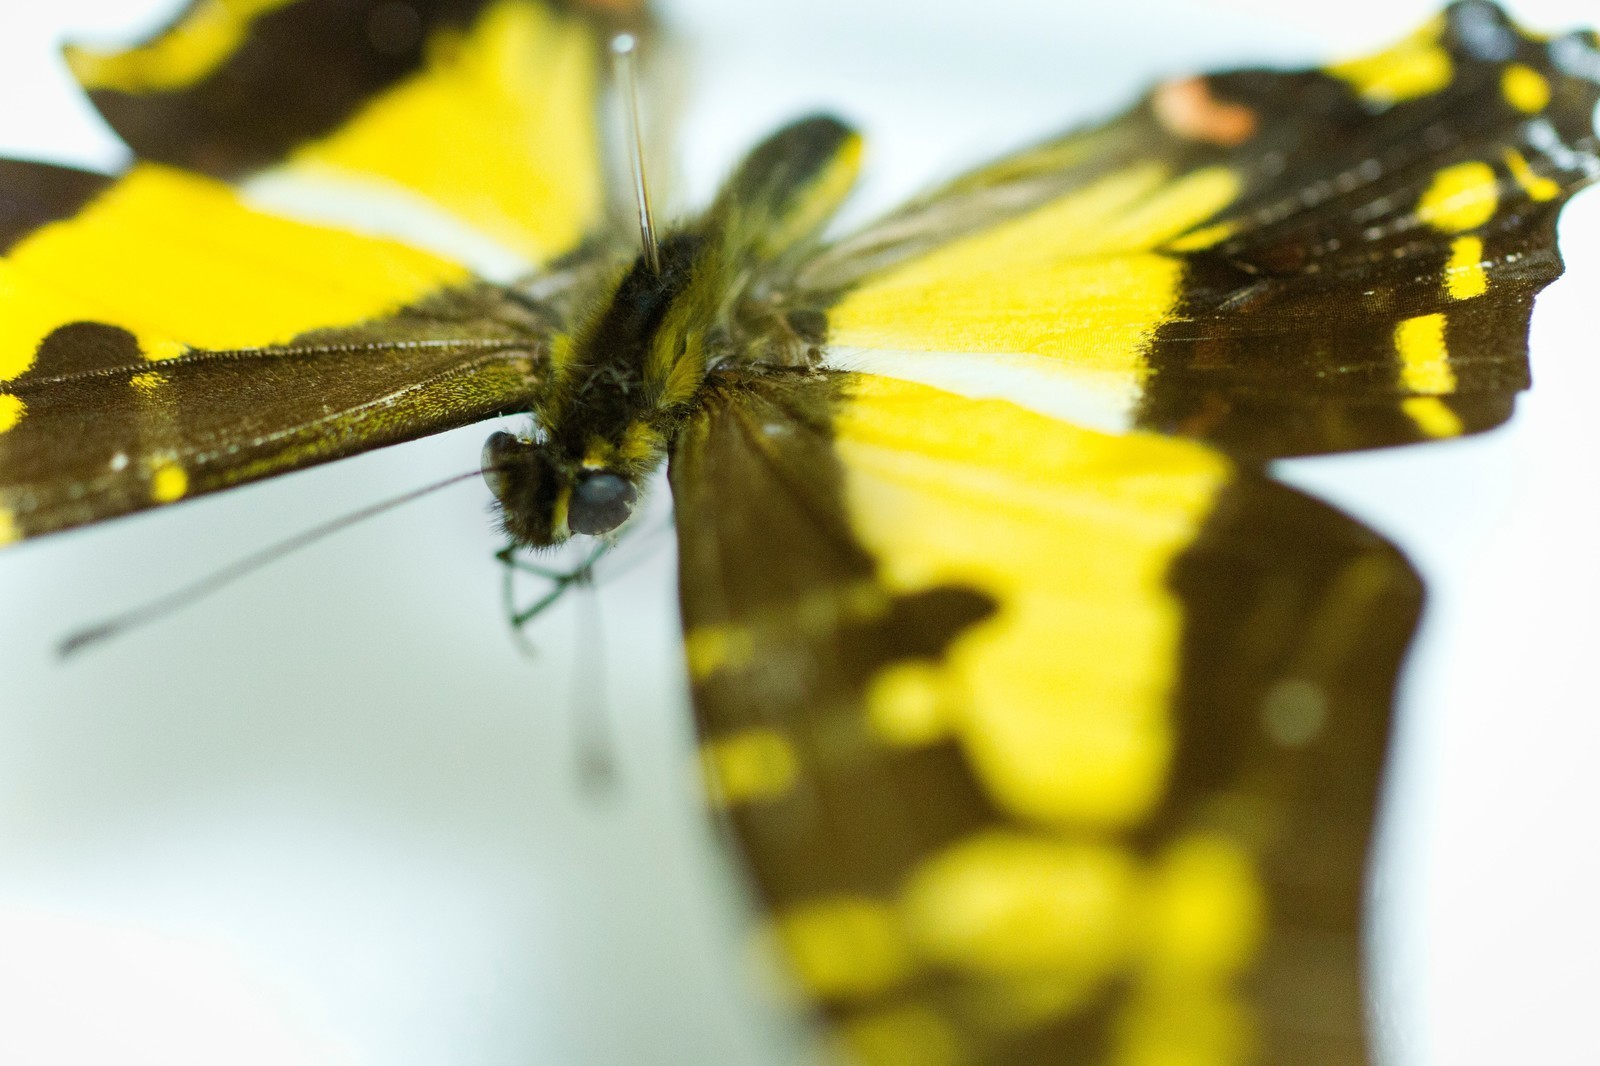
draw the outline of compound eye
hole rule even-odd
[[[568,528],[574,533],[593,535],[609,532],[622,524],[629,516],[638,496],[632,484],[622,477],[612,473],[595,473],[582,478],[573,488],[568,510]]]
[[[513,483],[512,473],[529,451],[533,450],[533,444],[504,431],[496,431],[486,440],[481,453],[482,474],[487,485],[498,500],[505,504]]]

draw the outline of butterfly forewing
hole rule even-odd
[[[143,160],[116,178],[21,162],[0,166],[0,279],[0,527],[9,541],[153,506],[533,406],[551,337],[566,325],[570,300],[604,245],[574,246],[598,222],[605,186],[599,175],[597,69],[603,36],[613,21],[521,0],[412,6],[303,1],[267,4],[195,4],[154,40],[124,52],[72,52],[73,69]],[[566,256],[511,294],[477,280],[448,240],[437,250],[438,213],[534,263]],[[393,209],[330,223],[325,203],[302,214],[291,192],[307,178],[359,184],[358,206],[384,202],[422,220],[396,240]]]
[[[828,308],[832,364],[950,384],[974,378],[972,354],[1019,381],[1008,394],[1048,397],[1070,386],[1087,398],[1055,406],[1108,426],[1132,425],[1215,440],[1234,452],[1258,457],[1343,450],[1457,435],[1500,424],[1527,380],[1526,335],[1532,296],[1559,273],[1552,226],[1562,203],[1600,174],[1592,115],[1600,95],[1596,39],[1590,32],[1548,39],[1520,31],[1492,4],[1470,0],[1452,6],[1400,47],[1318,72],[1241,71],[1169,82],[1111,123],[1034,148],[966,176],[827,250],[798,275],[803,299]]]
[[[231,179],[259,173],[322,184],[352,199],[392,198],[402,207],[420,200],[532,262],[545,262],[569,249],[599,224],[606,197],[595,109],[603,40],[618,27],[640,28],[642,3],[552,5],[531,0],[440,0],[403,4],[366,0],[272,0],[262,3],[204,2],[196,2],[163,33],[129,50],[68,49],[69,64],[95,104],[139,157]]]

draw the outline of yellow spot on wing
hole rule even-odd
[[[15,427],[20,421],[26,412],[26,404],[20,397],[9,394],[0,394],[0,434]]]
[[[72,219],[43,226],[18,244],[0,264],[0,375],[11,377],[30,366],[41,341],[58,326],[77,321],[107,322],[133,331],[147,357],[163,358],[182,353],[185,344],[217,350],[281,344],[310,329],[354,323],[387,314],[440,288],[467,280],[465,268],[397,243],[300,223],[248,209],[225,184],[169,168],[147,164],[138,166]]]
[[[1559,196],[1562,190],[1561,185],[1553,179],[1536,174],[1521,153],[1515,149],[1508,148],[1503,151],[1503,158],[1515,181],[1535,202],[1546,202]]]
[[[1403,320],[1395,329],[1395,345],[1401,360],[1401,384],[1409,392],[1422,395],[1444,395],[1456,391],[1456,376],[1449,362],[1445,339],[1445,314],[1435,313]]]
[[[1438,171],[1418,202],[1417,215],[1422,222],[1445,232],[1458,232],[1476,228],[1492,218],[1498,205],[1498,189],[1496,176],[1489,164],[1479,161],[1469,161],[1449,166]]]
[[[1455,239],[1451,245],[1451,254],[1445,268],[1446,289],[1453,299],[1462,300],[1484,295],[1488,287],[1488,277],[1483,263],[1484,249],[1482,240],[1475,236],[1463,236]]]
[[[1375,104],[1388,105],[1429,95],[1445,88],[1453,78],[1453,65],[1449,54],[1440,42],[1445,23],[1443,16],[1436,16],[1414,34],[1387,50],[1334,65],[1328,72],[1347,83],[1364,99]]]
[[[1156,985],[1136,991],[1128,1000],[1115,1024],[1108,1066],[1242,1066],[1260,1061],[1256,1022],[1234,988],[1224,983]]]
[[[158,465],[152,473],[150,490],[152,500],[159,504],[175,502],[187,494],[189,481],[187,473],[180,465],[169,461]]]
[[[1175,841],[1157,863],[1146,886],[1143,916],[1138,925],[1144,943],[1144,965],[1159,978],[1230,977],[1244,969],[1257,952],[1266,928],[1266,902],[1253,862],[1239,846],[1227,838],[1212,834],[1194,834]]]
[[[340,131],[293,154],[289,170],[329,168],[347,177],[377,177],[418,193],[537,263],[575,246],[600,214],[602,186],[595,126],[596,82],[594,41],[584,23],[556,15],[542,5],[500,0],[482,14],[468,35],[441,36],[431,41],[425,69],[375,99]]]
[[[1538,113],[1550,102],[1551,88],[1546,78],[1538,72],[1523,64],[1511,64],[1502,72],[1501,83],[1502,94],[1512,106],[1528,114]]]
[[[1143,163],[1113,174],[1017,218],[952,243],[894,269],[855,290],[830,312],[830,341],[837,347],[1038,354],[1070,359],[1074,365],[1137,374],[1144,370],[1143,347],[1176,303],[1183,268],[1177,260],[1149,251],[1214,215],[1237,195],[1238,176],[1221,167],[1206,168],[1173,180],[1163,166]]]
[[[132,376],[129,381],[130,386],[137,392],[148,395],[153,393],[168,381],[162,373],[152,371],[137,374]]]
[[[75,77],[87,89],[106,89],[137,94],[176,90],[197,84],[226,62],[243,41],[251,22],[260,15],[288,5],[296,0],[201,0],[187,11],[181,21],[144,47],[126,50],[107,51],[71,46],[66,51],[67,62]]]
[[[926,662],[900,662],[887,667],[872,678],[866,696],[867,715],[875,733],[889,743],[900,745],[921,745],[931,743],[947,735],[950,727],[948,700],[944,691],[945,681],[936,667]]]
[[[753,728],[705,742],[701,750],[702,764],[716,805],[723,807],[775,799],[785,794],[792,788],[798,774],[798,761],[790,741],[777,731],[764,728]]]
[[[1458,437],[1465,428],[1459,416],[1436,396],[1409,397],[1401,402],[1402,411],[1427,435],[1436,438]]]
[[[742,667],[750,661],[754,648],[754,638],[751,631],[736,626],[720,625],[708,625],[691,630],[685,637],[685,648],[691,679],[702,680],[721,670]]]
[[[895,909],[886,903],[861,896],[839,896],[793,905],[775,916],[774,929],[801,984],[813,996],[829,1000],[871,998],[896,986],[910,974],[914,965]]]
[[[1169,707],[1180,640],[1180,608],[1165,582],[1174,558],[1191,542],[1231,468],[1204,445],[1140,434],[1115,437],[1080,429],[998,401],[974,401],[909,383],[861,374],[836,418],[836,447],[846,473],[846,500],[854,531],[882,566],[882,580],[897,594],[945,583],[975,589],[998,602],[997,614],[963,633],[940,664],[962,701],[949,720],[976,773],[996,803],[1015,815],[1047,822],[1121,827],[1137,822],[1161,795],[1175,737]]]
[[[1109,976],[1122,965],[1129,947],[1138,871],[1123,849],[996,830],[960,841],[925,862],[908,878],[903,904],[906,927],[919,955],[945,966],[986,974],[1049,972],[1077,975],[1087,987]]]
[[[21,530],[17,527],[13,512],[4,506],[0,506],[0,547],[19,541],[22,537]]]
[[[841,1060],[860,1063],[864,1066],[952,1066],[969,1061],[969,1056],[949,1021],[929,1007],[917,1002],[850,1016],[839,1026],[845,1050]]]

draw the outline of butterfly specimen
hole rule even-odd
[[[654,265],[609,215],[596,117],[602,44],[638,15],[608,5],[302,3],[198,6],[153,42],[126,52],[75,52],[73,70],[142,162],[116,178],[17,162],[0,171],[6,247],[0,353],[0,533],[19,541],[510,412],[532,412],[529,426],[489,438],[484,467],[513,542],[535,547],[618,529],[653,469],[668,463],[676,512],[686,655],[714,801],[743,845],[792,973],[839,1041],[866,1062],[1358,1062],[1364,1058],[1357,944],[1359,888],[1394,676],[1420,604],[1418,583],[1397,551],[1349,519],[1266,478],[1265,459],[1456,437],[1500,424],[1526,381],[1526,330],[1533,294],[1558,273],[1552,223],[1565,199],[1600,172],[1591,117],[1600,87],[1594,36],[1529,37],[1487,3],[1459,3],[1387,53],[1316,72],[1245,71],[1165,83],[1115,121],[1053,139],[960,177],[852,233],[821,235],[855,178],[860,136],[839,118],[804,117],[755,147],[703,214],[664,230]],[[512,283],[481,281],[440,251],[290,217],[251,198],[271,181],[317,183],[436,212],[538,266]]]

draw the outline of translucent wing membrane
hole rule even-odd
[[[553,6],[531,0],[196,0],[164,33],[128,51],[69,49],[71,67],[109,122],[140,157],[230,179],[265,170],[344,191],[345,203],[384,194],[402,204],[426,204],[534,262],[545,262],[574,246],[598,221],[604,204],[595,112],[602,38],[611,27],[638,22],[637,3]]]
[[[1358,448],[1467,433],[1503,422],[1527,377],[1525,341],[1532,296],[1559,273],[1553,221],[1568,196],[1600,176],[1593,117],[1600,90],[1600,55],[1592,32],[1548,39],[1521,32],[1492,4],[1472,0],[1454,5],[1401,45],[1375,56],[1314,72],[1243,71],[1164,84],[1123,117],[979,169],[825,251],[798,272],[799,303],[827,309],[832,365],[894,373],[973,391],[1013,395],[1109,426],[1132,424],[1220,441],[1239,454],[1266,456]],[[961,354],[984,355],[981,370]]]
[[[714,797],[742,839],[772,906],[771,933],[854,1055],[869,1063],[1166,1062],[1365,1062],[1359,960],[1361,875],[1393,679],[1418,609],[1419,584],[1395,550],[1332,510],[1235,468],[1209,448],[1138,433],[1113,437],[1017,409],[877,376],[794,373],[724,381],[682,436],[673,457],[688,656]]]

